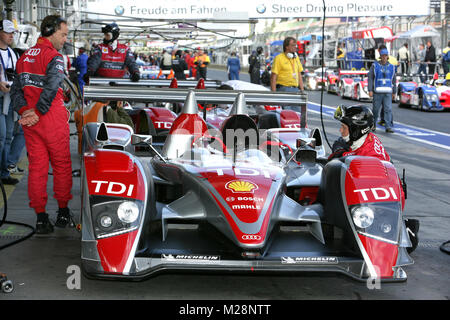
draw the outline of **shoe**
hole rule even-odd
[[[59,208],[58,213],[57,219],[55,223],[55,226],[60,228],[64,228],[70,223],[71,219],[70,210],[67,208]]]
[[[394,133],[395,132],[392,128],[388,128],[384,131],[387,133]]]
[[[48,214],[46,213],[39,213],[38,216],[36,226],[36,234],[48,234],[53,232],[55,230],[54,229],[48,218]]]
[[[11,174],[24,174],[24,172],[25,170],[18,167],[19,166],[13,165],[9,165],[7,169],[10,173]]]
[[[10,176],[9,176],[5,178],[1,178],[2,183],[5,185],[16,185],[19,181],[19,180]]]
[[[378,120],[378,124],[382,126],[386,125],[385,124],[385,121],[384,120],[380,120],[379,122]]]

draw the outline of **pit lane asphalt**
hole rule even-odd
[[[274,299],[289,300],[293,299],[368,300],[450,299],[450,256],[439,251],[439,245],[450,238],[450,201],[447,194],[450,189],[450,151],[407,139],[397,134],[387,134],[379,130],[377,134],[393,159],[399,173],[405,167],[407,176],[408,192],[405,215],[421,220],[419,248],[411,255],[416,264],[404,268],[408,276],[408,281],[404,283],[382,283],[380,289],[368,289],[366,285],[342,276],[267,275],[169,274],[161,275],[142,282],[127,282],[92,280],[81,277],[81,289],[69,290],[66,283],[70,275],[67,271],[69,266],[80,266],[80,236],[75,229],[58,229],[50,236],[34,236],[24,242],[0,251],[0,272],[4,272],[14,282],[15,290],[9,294],[0,293],[0,300],[24,299],[87,300],[122,299],[205,300],[259,300]],[[8,220],[35,224],[35,214],[28,208],[27,185],[26,173],[17,186],[10,189],[11,195],[8,201]],[[402,109],[398,115],[394,112],[395,120],[426,128],[449,133],[449,113],[438,114]],[[69,205],[78,220],[80,212],[80,178],[74,178],[73,198]],[[331,118],[324,117],[326,132],[331,143],[337,138],[339,124]],[[52,219],[56,218],[57,203],[52,197],[52,176],[49,176],[48,192],[49,196],[48,211]],[[77,139],[72,135],[71,144],[73,169],[79,168],[79,157],[76,150]],[[308,112],[308,127],[321,127],[319,116],[315,113]],[[337,105],[342,101],[338,96],[324,94],[324,104]],[[226,80],[226,74],[221,71],[209,70],[209,78]],[[309,101],[318,102],[319,92],[313,92],[309,94]],[[0,236],[0,245],[8,239]],[[248,80],[248,74],[241,74],[242,79]],[[11,226],[2,226],[0,233]],[[76,131],[72,122],[71,131]]]

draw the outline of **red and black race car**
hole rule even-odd
[[[402,267],[413,263],[406,250],[411,244],[403,219],[404,187],[392,163],[373,158],[352,156],[328,162],[325,156],[320,130],[306,128],[306,96],[298,93],[151,89],[122,88],[109,93],[101,88],[85,87],[85,99],[110,100],[184,102],[182,110],[173,123],[160,153],[152,145],[152,136],[135,134],[131,126],[90,122],[83,128],[82,167],[82,229],[81,256],[83,271],[90,277],[138,280],[167,270],[185,270],[253,272],[306,272],[341,273],[358,280],[405,281],[407,276]],[[247,105],[297,105],[302,115],[299,128],[261,130],[247,113]],[[233,104],[231,111],[218,130],[211,130],[198,112],[198,103]]]

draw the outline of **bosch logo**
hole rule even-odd
[[[124,7],[120,5],[116,7],[115,10],[116,15],[123,15],[125,11]]]
[[[231,202],[235,201],[235,198],[233,197],[227,197],[226,200],[227,202]]]
[[[258,5],[256,8],[256,11],[260,14],[264,14],[266,11],[266,6],[264,4],[260,4],[262,5]]]
[[[242,238],[242,240],[257,240],[257,241],[261,240],[261,236],[257,235],[252,235],[246,234],[248,235],[243,235]]]
[[[30,56],[37,56],[41,51],[41,49],[35,48],[31,48],[33,49],[29,49],[25,54],[25,55]]]

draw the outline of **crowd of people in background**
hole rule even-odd
[[[172,49],[163,49],[162,52],[136,53],[134,55],[138,66],[153,66],[158,67],[162,70],[172,70],[179,76],[175,77],[179,80],[183,80],[187,78],[206,78],[208,64],[215,60],[213,52],[199,48],[192,50],[187,49],[183,50],[176,48]],[[184,74],[183,70],[187,70],[187,75]]]

